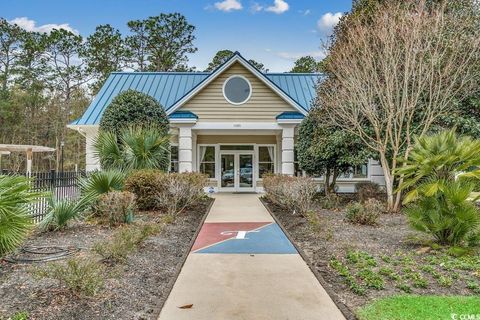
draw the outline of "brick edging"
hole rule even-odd
[[[260,201],[275,221],[280,227],[289,240],[293,245],[296,249],[299,254],[308,266],[319,282],[335,304],[346,318],[348,320],[356,320],[357,318],[354,314],[340,299],[337,295],[331,288],[319,272],[315,268],[312,264],[309,259],[304,252],[295,242],[289,233],[280,222],[279,220],[262,197],[259,197]]]
[[[187,250],[182,257],[180,265],[178,264],[173,277],[169,282],[167,286],[168,292],[166,298],[161,302],[156,305],[153,310],[151,320],[157,320],[159,317],[164,305],[165,304],[182,269],[199,233],[212,207],[215,199],[211,197],[210,202],[204,215],[191,240]]]

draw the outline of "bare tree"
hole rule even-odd
[[[421,0],[402,1],[387,1],[368,17],[368,22],[360,16],[347,19],[331,49],[327,65],[330,76],[319,89],[319,98],[326,116],[335,124],[356,135],[370,148],[377,153],[384,173],[388,198],[388,210],[395,211],[399,210],[401,194],[395,190],[401,179],[394,175],[400,160],[408,157],[414,135],[424,135],[437,118],[451,111],[455,100],[469,95],[476,88],[478,77],[475,68],[479,63],[480,47],[480,30],[478,16],[477,2],[458,8],[447,7],[446,2],[435,4]]]

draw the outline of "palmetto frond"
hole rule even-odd
[[[79,183],[82,195],[88,199],[94,198],[102,194],[107,193],[111,191],[121,191],[123,188],[126,175],[123,171],[112,169],[108,170],[92,172],[88,177],[80,179]]]
[[[24,240],[32,226],[32,219],[30,215],[31,204],[44,195],[44,194],[31,191],[31,181],[25,177],[19,176],[0,176],[0,256],[1,256],[13,250]]]

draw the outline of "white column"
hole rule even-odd
[[[282,164],[281,169],[281,173],[287,175],[294,175],[294,134],[295,124],[282,124],[282,141],[281,145],[282,151],[281,158]]]
[[[192,172],[193,168],[193,153],[192,128],[192,124],[184,125],[179,126],[179,172]]]
[[[100,170],[100,164],[99,160],[94,154],[93,144],[98,135],[98,128],[86,128],[81,130],[85,131],[84,132],[86,139],[86,160],[85,158],[86,164],[86,171],[89,172],[93,171]]]

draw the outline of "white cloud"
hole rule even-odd
[[[258,3],[254,2],[250,8],[250,12],[253,13],[257,13],[263,10],[264,8],[263,6]]]
[[[285,52],[287,51],[280,52],[276,52],[276,55],[282,58],[289,60],[296,60],[302,57],[307,56],[311,56],[318,59],[322,59],[326,57],[326,55],[325,51],[318,50],[318,51],[298,52]]]
[[[289,10],[289,4],[284,0],[274,0],[274,5],[268,7],[264,10],[278,14],[281,14]]]
[[[309,9],[305,9],[307,10],[299,10],[299,13],[305,16],[309,15],[311,14],[311,10]]]
[[[36,21],[25,17],[19,17],[12,20],[8,21],[13,24],[16,24],[27,31],[32,32],[50,33],[54,29],[64,29],[79,35],[79,31],[71,27],[68,23],[58,24],[48,24],[37,26]]]
[[[221,11],[229,12],[235,10],[241,10],[243,7],[240,1],[238,0],[223,0],[225,1],[217,2],[213,6],[217,9]]]
[[[333,13],[329,12],[325,14],[318,20],[317,25],[317,27],[320,32],[325,35],[329,35],[332,33],[333,29],[338,23],[343,15],[341,12]]]

